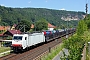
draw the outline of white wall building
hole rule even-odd
[[[48,24],[48,30],[55,30],[53,29],[57,27],[49,23]]]

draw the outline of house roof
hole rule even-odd
[[[48,28],[55,28],[57,27],[53,25],[49,23],[48,23]]]
[[[19,30],[9,30],[7,31],[13,34],[21,34],[21,31]]]
[[[2,26],[0,26],[0,30],[4,30],[6,29]]]
[[[15,34],[21,34],[21,31],[19,30],[8,30],[2,35],[8,35],[13,36]]]
[[[0,26],[0,30],[6,30],[10,29],[10,26]]]
[[[57,27],[53,25],[49,23],[48,23],[48,28],[55,28]],[[31,24],[31,28],[34,28],[34,24]]]
[[[3,36],[3,34],[0,34],[0,36]]]

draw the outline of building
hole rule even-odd
[[[15,30],[15,27],[18,25],[14,24],[11,28],[11,30]]]
[[[53,30],[57,27],[53,25],[51,25],[53,24],[48,23],[48,30]]]
[[[31,29],[35,28],[34,27],[34,24],[31,24]]]
[[[57,27],[53,25],[51,25],[53,24],[48,23],[48,30],[53,30]],[[33,24],[31,25],[31,29],[34,29],[35,28]]]
[[[15,34],[21,34],[21,31],[19,30],[8,30],[2,35],[13,36]]]
[[[4,33],[5,31],[10,30],[10,26],[0,26],[0,34]]]

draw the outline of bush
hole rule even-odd
[[[64,47],[68,49],[69,50],[69,54],[71,55],[68,56],[69,60],[80,60],[81,58],[81,54],[84,46],[84,42],[85,42],[82,38],[81,36],[76,35],[74,36],[73,36],[64,42]]]

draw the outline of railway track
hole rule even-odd
[[[9,59],[17,55],[18,54],[11,53],[11,54],[1,57],[0,56],[0,60],[3,60],[1,59],[5,60]]]
[[[17,54],[11,54],[4,57],[1,57],[0,60],[39,60],[35,58],[37,57],[43,53],[46,52],[50,52],[50,49],[58,44],[59,44],[63,41],[62,40],[61,38],[58,39],[56,41],[56,39],[46,44],[46,43],[40,46],[30,50],[23,53]],[[65,36],[64,35],[64,37],[65,37]]]

